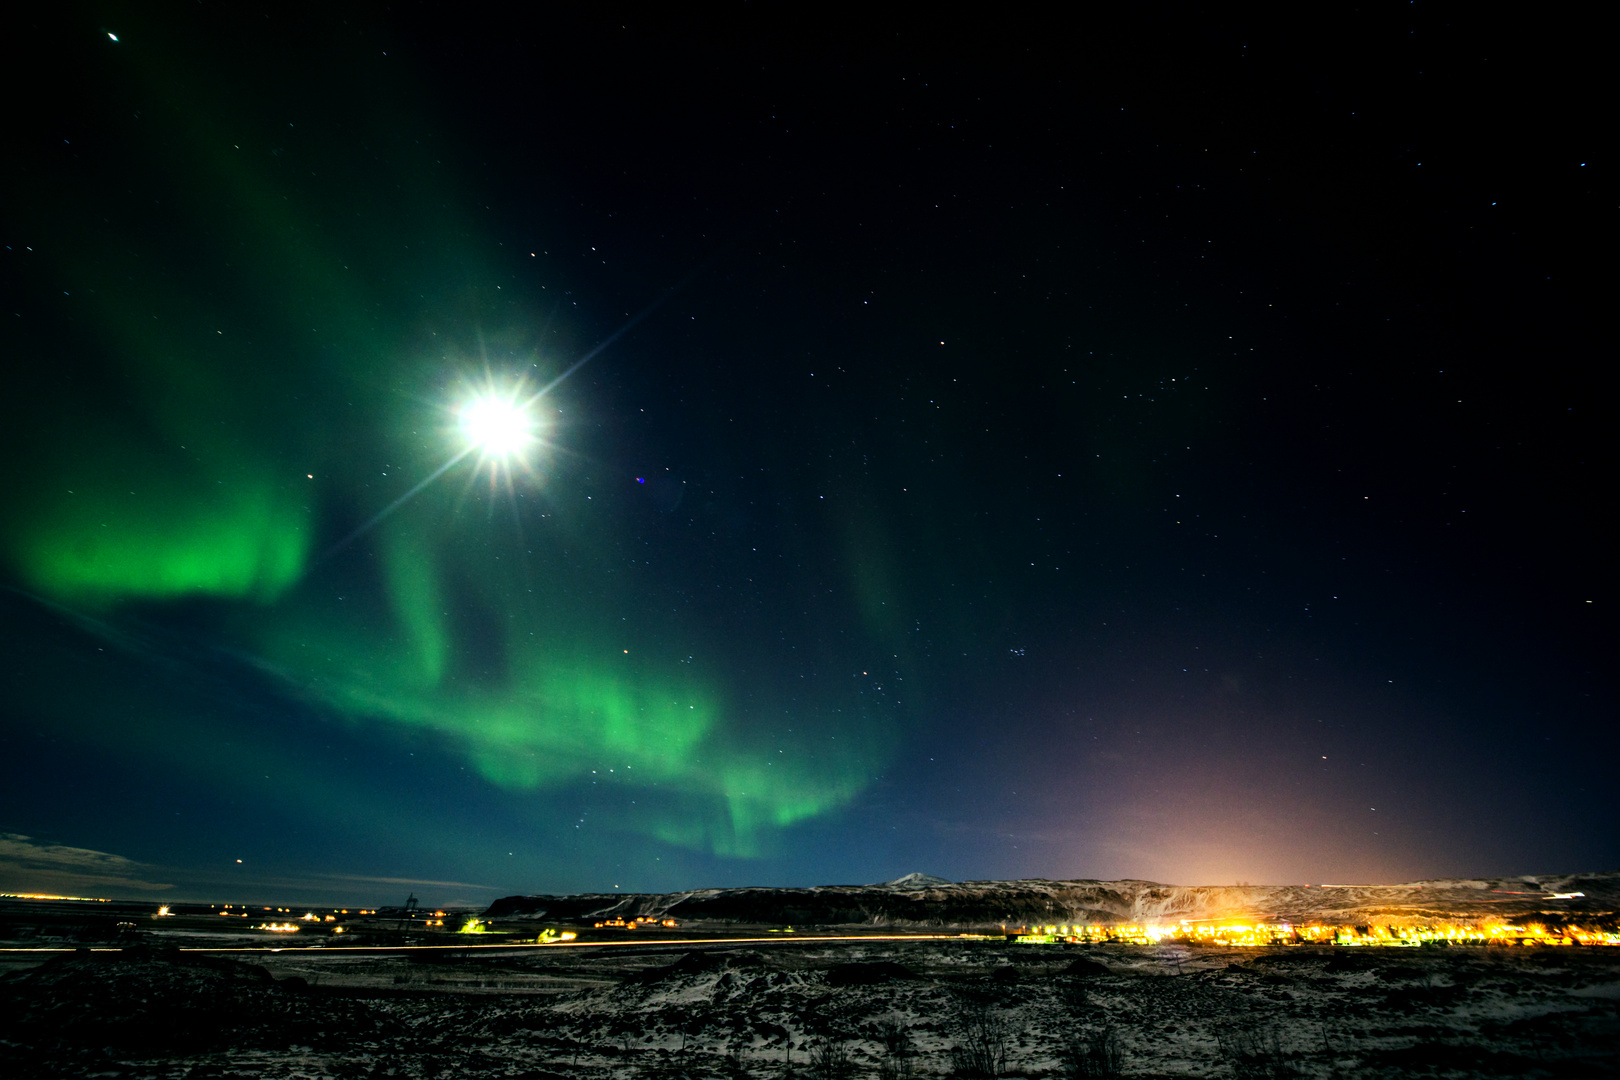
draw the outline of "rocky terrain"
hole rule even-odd
[[[1600,1077],[1620,1070],[1620,948],[1322,949],[1087,948],[964,941],[710,948],[322,955],[319,951],[259,955],[250,963],[159,949],[68,953],[0,978],[0,1073],[8,1077],[504,1077],[508,1078],[933,1077]]]
[[[1494,945],[1397,947],[1286,945],[1239,948],[1186,936],[1156,944],[1069,944],[1000,932],[1049,924],[1120,925],[1231,918],[1348,924],[1529,922],[1614,928],[1620,874],[1590,874],[1365,886],[1173,886],[1133,881],[948,882],[915,874],[883,885],[788,889],[711,889],[672,894],[507,897],[483,914],[500,933],[405,928],[401,912],[298,941],[206,912],[189,916],[19,901],[7,909],[6,948],[0,948],[0,1076],[171,1078],[679,1078],[1130,1077],[1333,1078],[1596,1077],[1620,1074],[1620,948],[1565,943],[1571,936],[1509,937]],[[536,932],[563,943],[565,925],[588,927],[574,943],[535,944]]]

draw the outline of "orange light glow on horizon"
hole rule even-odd
[[[1022,943],[1189,944],[1240,947],[1319,945],[1362,947],[1419,947],[1427,945],[1488,946],[1620,946],[1620,931],[1571,926],[1556,930],[1534,924],[1429,924],[1405,926],[1385,925],[1294,925],[1284,922],[1199,922],[1185,921],[1175,924],[1129,925],[1048,925],[1009,930],[1009,936]]]

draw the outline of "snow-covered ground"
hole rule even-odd
[[[927,1076],[965,1075],[975,1059],[1007,1076],[1119,1075],[1149,1077],[1613,1076],[1620,1067],[1620,948],[1266,949],[1026,945],[964,941],[706,948],[700,951],[566,952],[442,959],[278,954],[259,966],[180,953],[74,954],[0,980],[0,1071],[3,1075],[528,1077]]]

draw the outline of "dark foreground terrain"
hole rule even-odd
[[[252,955],[251,962],[149,947],[13,961],[0,982],[0,1074],[9,1077],[904,1077],[909,1076],[1600,1077],[1620,1072],[1620,948],[1321,949],[1087,948],[963,941],[665,949],[330,954],[291,952]]]

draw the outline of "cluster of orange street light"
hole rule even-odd
[[[1175,943],[1243,947],[1308,945],[1411,947],[1430,945],[1481,946],[1587,946],[1620,945],[1620,931],[1575,926],[1551,927],[1533,923],[1477,925],[1457,924],[1332,926],[1318,924],[1298,926],[1283,922],[1184,921],[1160,925],[1050,925],[1023,928],[1008,935],[1023,943],[1110,943],[1148,945]]]
[[[621,917],[611,919],[594,923],[594,928],[618,928],[633,929],[674,928],[679,926],[678,921],[672,918],[659,919],[655,917],[636,917],[627,921]]]

